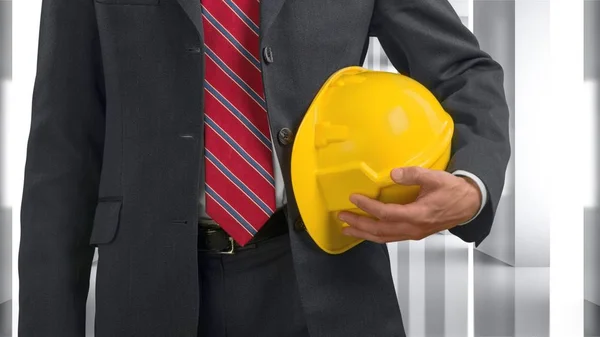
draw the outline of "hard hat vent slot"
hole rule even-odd
[[[354,193],[358,193],[373,198],[378,198],[381,188],[394,184],[388,174],[380,174],[376,172],[364,162],[357,162],[341,165],[333,168],[323,169],[316,174],[320,192],[327,206],[327,209],[331,211],[337,211],[356,207],[349,200],[349,196]]]
[[[316,148],[321,148],[335,142],[341,142],[347,140],[349,137],[349,131],[347,126],[341,125],[333,125],[329,122],[320,122],[315,125],[315,138],[314,140]]]

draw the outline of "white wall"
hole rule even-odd
[[[473,0],[448,0],[458,15],[461,19],[461,20],[467,27],[472,28],[472,25],[471,25],[473,18],[472,12]]]
[[[548,118],[552,118],[549,96],[552,70],[550,66],[550,31],[549,27],[550,7],[549,1],[540,1],[518,0],[515,5],[515,141],[515,266],[542,267],[549,267],[550,217],[549,194],[552,192],[547,173],[553,163],[549,146],[551,146],[554,135],[548,127]]]

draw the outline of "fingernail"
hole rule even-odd
[[[356,204],[356,200],[357,196],[356,194],[351,194],[349,198],[350,202],[353,202],[351,203]]]
[[[398,181],[402,179],[403,174],[403,170],[400,168],[395,168],[397,169],[393,169],[391,173],[391,176],[393,180]]]
[[[348,230],[345,228],[342,229],[342,234],[347,236],[351,236],[349,230]]]
[[[340,212],[338,215],[338,217],[340,220],[345,222],[347,220],[347,216],[344,212]]]

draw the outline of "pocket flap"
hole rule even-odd
[[[89,244],[103,244],[110,243],[114,238],[118,227],[122,202],[121,200],[112,200],[108,201],[99,201],[96,207],[93,223],[92,233],[91,234]]]

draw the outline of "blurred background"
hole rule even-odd
[[[0,128],[0,337],[9,337],[11,332],[11,281],[12,277],[11,268],[11,251],[12,247],[11,228],[11,210],[6,191],[6,152],[5,150],[8,145],[6,127],[6,116],[9,104],[9,96],[12,80],[12,0],[0,0],[0,124],[3,128]]]
[[[447,233],[440,233],[421,241],[390,244],[393,274],[408,336],[412,337],[519,336],[550,336],[550,236],[551,220],[550,197],[553,184],[568,184],[568,171],[556,165],[546,148],[549,140],[561,135],[540,126],[551,106],[550,87],[553,73],[568,70],[551,68],[550,0],[450,0],[462,23],[475,33],[483,49],[501,63],[505,71],[505,88],[511,113],[510,130],[513,153],[506,177],[506,183],[492,232],[483,244],[476,249]],[[19,72],[15,79],[19,87],[10,95],[12,83],[11,62],[11,0],[0,0],[0,81],[1,155],[17,163],[8,180],[5,160],[0,167],[0,185],[5,192],[0,197],[0,337],[9,337],[11,332],[11,207],[18,212],[26,141],[29,125],[41,0],[30,0],[21,8],[14,30],[19,32],[19,39],[14,41]],[[600,190],[600,149],[597,136],[600,126],[598,98],[600,93],[599,41],[597,35],[600,30],[600,1],[585,0],[585,56],[584,111],[586,124],[582,126],[584,161],[581,165],[584,169],[585,245],[577,248],[585,251],[584,299],[585,337],[600,336],[600,238],[598,194]],[[376,39],[372,39],[364,66],[376,70],[395,71]],[[93,336],[95,266],[94,265],[88,303],[88,336]],[[7,129],[5,119],[9,96],[13,99],[10,128],[11,148],[6,140]],[[18,223],[15,219],[14,235],[19,235]],[[5,197],[10,192],[12,199]]]
[[[600,206],[598,197],[600,192],[600,167],[599,163],[600,157],[600,120],[599,116],[600,108],[600,40],[598,35],[600,31],[600,1],[588,0],[585,4],[585,14],[584,25],[585,29],[584,40],[584,90],[587,118],[590,122],[587,132],[590,136],[585,142],[587,144],[588,162],[584,163],[584,167],[588,169],[585,181],[589,182],[585,188],[587,192],[585,196],[584,202],[585,270],[584,282],[585,286],[585,299],[584,310],[586,326],[586,331],[591,335],[600,336]]]

